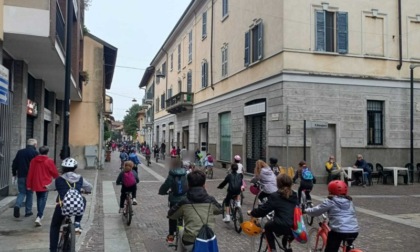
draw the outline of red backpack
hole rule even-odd
[[[150,149],[148,147],[145,152],[147,154],[145,155],[150,155],[151,153]]]
[[[133,172],[131,171],[127,172],[124,172],[122,181],[124,186],[127,187],[131,187],[135,185],[136,183],[136,179]]]

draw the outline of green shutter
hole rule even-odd
[[[258,25],[258,32],[257,30],[258,34],[257,33],[258,37],[258,43],[257,47],[258,53],[257,51],[258,55],[258,60],[262,59],[263,55],[263,25],[264,24],[260,23]]]
[[[316,33],[315,44],[316,42],[315,49],[317,51],[326,51],[326,37],[325,12],[323,11],[316,11],[316,16],[315,20],[316,26]]]
[[[247,66],[250,64],[250,33],[249,31],[245,33],[245,50],[244,61],[244,65]]]
[[[346,12],[337,12],[336,14],[337,32],[336,37],[337,35],[337,49],[338,53],[344,54],[348,52],[348,13]]]

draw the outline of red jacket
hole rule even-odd
[[[52,159],[45,155],[39,155],[31,160],[26,184],[27,188],[31,190],[37,192],[41,192],[48,190],[44,187],[51,184],[53,177],[54,179],[59,176],[58,171]]]

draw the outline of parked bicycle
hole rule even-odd
[[[58,251],[61,252],[74,252],[76,251],[75,247],[76,241],[76,236],[75,227],[71,216],[65,216],[62,223],[60,230],[60,236],[58,246]]]
[[[327,243],[328,234],[330,230],[330,228],[328,225],[327,218],[325,214],[322,215],[322,220],[319,224],[319,228],[311,228],[308,233],[308,240],[307,244],[309,252],[318,252],[324,251],[325,248]],[[341,246],[340,247],[342,252],[363,252],[363,251],[359,249],[355,249],[353,244],[354,238],[350,238],[343,241]]]
[[[239,195],[235,195],[230,199],[229,206],[229,213],[231,217],[230,219],[231,219],[234,224],[235,230],[237,233],[241,233],[242,230],[241,225],[242,221],[243,223],[243,216],[241,207],[236,205],[236,197]],[[226,215],[225,208],[223,208],[223,218]]]
[[[124,204],[124,208],[122,214],[122,216],[123,222],[127,224],[127,226],[130,226],[132,220],[133,212],[132,203],[133,203],[132,199],[132,195],[131,192],[125,192],[126,196]]]

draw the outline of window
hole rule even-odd
[[[160,77],[156,76],[156,84],[159,84],[160,82]],[[161,71],[159,68],[156,73],[160,73]]]
[[[182,80],[180,79],[178,79],[178,93],[181,93],[182,91]]]
[[[226,43],[222,48],[222,77],[226,77],[228,73],[228,46]]]
[[[189,40],[188,47],[188,63],[191,63],[192,61],[192,38],[193,40],[192,35],[192,31],[190,31],[188,35],[189,39],[188,42]]]
[[[204,59],[201,65],[201,83],[202,88],[206,88],[208,85],[208,62],[205,60]]]
[[[170,57],[170,71],[173,71],[173,52]]]
[[[262,20],[257,20],[257,21],[253,26],[252,25],[250,30],[245,33],[245,53],[244,62],[245,66],[247,66],[263,58],[263,25],[261,21]]]
[[[156,112],[159,112],[159,98],[160,97],[156,98]]]
[[[162,70],[161,71],[163,75],[165,75],[166,78],[166,73],[167,75],[166,70],[167,66],[165,61],[162,65]]]
[[[227,161],[231,160],[231,115],[229,111],[228,113],[224,113],[219,115],[220,131],[220,160]]]
[[[223,0],[222,3],[222,17],[226,17],[228,14],[228,0]]]
[[[206,38],[207,34],[207,12],[204,12],[202,15],[202,37],[203,39]]]
[[[192,93],[192,70],[189,70],[187,74],[187,93]]]
[[[315,50],[317,51],[336,52],[344,54],[348,52],[348,12],[338,12],[320,11],[316,11],[315,30],[316,37],[315,40]]]
[[[368,99],[367,104],[367,122],[368,128],[367,126],[368,145],[383,145],[383,101],[369,101]]]
[[[167,97],[168,99],[172,97],[172,86],[168,89],[167,94],[168,92]]]
[[[165,94],[162,94],[161,97],[161,109],[164,109],[165,107]]]
[[[178,71],[181,71],[181,44],[179,44],[178,47]]]

